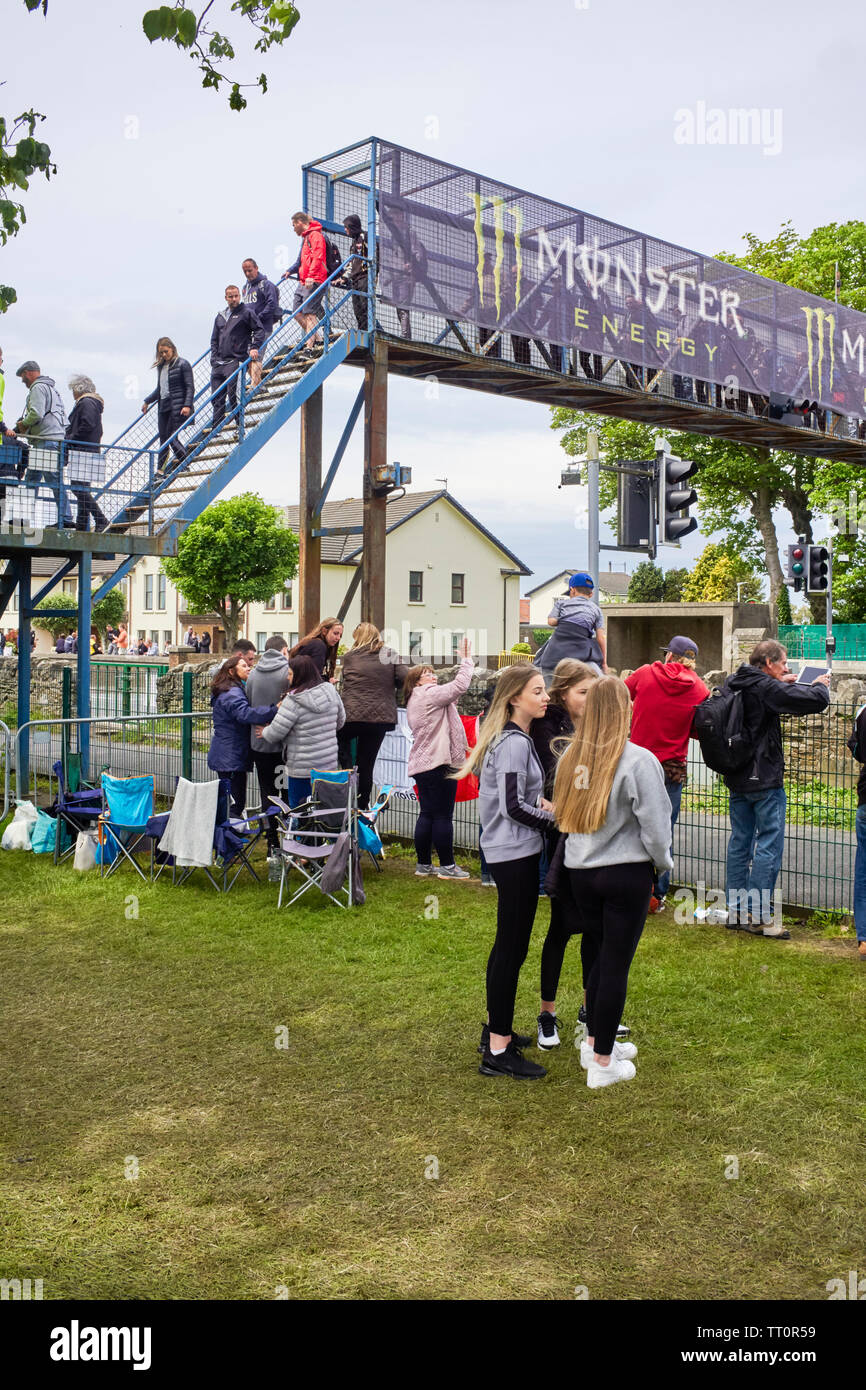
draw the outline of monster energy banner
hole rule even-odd
[[[418,311],[477,326],[482,349],[497,356],[496,343],[509,338],[514,360],[528,363],[530,339],[550,350],[551,343],[625,362],[632,370],[632,380],[650,390],[662,370],[697,383],[697,400],[709,403],[708,382],[730,392],[816,401],[840,414],[866,418],[866,315],[635,231],[396,146],[380,144],[378,158],[380,296],[402,311]],[[592,375],[590,356],[581,359]]]

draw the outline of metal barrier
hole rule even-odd
[[[829,713],[781,720],[786,763],[786,838],[778,886],[786,906],[846,912],[852,911],[857,797],[856,783],[860,768],[846,747],[857,705],[832,703]],[[728,793],[723,780],[703,763],[697,743],[691,742],[689,757],[689,776],[674,836],[674,884],[704,886],[707,894],[724,890],[729,832]],[[411,841],[419,810],[406,769],[412,738],[405,724],[405,711],[400,709],[398,728],[386,736],[373,774],[377,787],[388,782],[399,789],[379,823],[384,832]],[[477,851],[479,842],[478,801],[457,802],[454,818],[455,845],[462,850]]]
[[[10,807],[11,768],[13,757],[13,745],[11,732],[5,723],[0,720],[0,759],[2,761],[3,797],[2,815],[0,813],[0,820],[5,819]]]
[[[816,660],[823,664],[826,657],[826,629],[824,625],[807,624],[803,625],[780,625],[778,629],[779,641],[784,644],[789,659]],[[835,660],[866,661],[866,624],[838,624],[834,622],[833,631],[836,641]]]
[[[532,653],[527,653],[511,651],[503,651],[498,654],[497,669],[501,669],[515,664],[526,663],[532,663],[533,659]]]
[[[5,493],[0,510],[5,529],[36,538],[47,528],[88,530],[92,517],[95,529],[102,531],[140,495],[153,489],[158,456],[156,450],[137,450],[114,445],[96,447],[66,440],[35,442],[7,439],[0,441],[0,465]]]

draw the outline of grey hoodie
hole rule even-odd
[[[553,814],[538,807],[537,802],[543,793],[544,773],[530,737],[513,722],[509,722],[499,737],[486,752],[483,758],[479,782],[479,819],[482,826],[481,845],[487,862],[498,863],[528,857],[541,852],[544,832],[553,825]]]
[[[286,695],[289,685],[288,661],[280,650],[266,650],[261,656],[247,678],[246,690],[250,703],[257,706],[278,705]],[[254,752],[264,752],[271,753],[275,751],[273,745],[260,738],[255,738],[254,727],[250,733],[251,747]]]
[[[312,769],[321,770],[336,770],[339,766],[336,732],[345,723],[345,713],[341,698],[331,682],[323,682],[298,694],[290,692],[283,701],[273,721],[263,729],[265,744],[272,749],[284,740],[283,757],[288,777],[308,778]]]
[[[569,869],[597,868],[619,863],[653,862],[657,869],[670,871],[673,866],[671,854],[671,803],[665,786],[662,768],[654,754],[627,741],[614,775],[605,822],[598,830],[586,833],[569,833],[566,840],[565,863]]]
[[[22,417],[22,432],[30,439],[64,439],[67,421],[63,404],[54,380],[44,374],[39,376],[29,389],[24,413]]]

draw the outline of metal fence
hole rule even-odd
[[[856,707],[834,703],[828,714],[783,719],[787,795],[786,836],[779,886],[785,904],[793,908],[852,911],[858,765],[846,747]],[[22,740],[27,740],[30,770],[26,787],[16,782],[18,798],[50,802],[57,789],[51,766],[82,747],[82,726],[89,728],[90,774],[95,781],[103,768],[121,776],[154,772],[158,807],[169,806],[179,775],[196,781],[213,779],[206,762],[212,727],[210,711],[81,719],[38,719],[21,728],[14,737],[19,764]],[[696,744],[691,745],[689,775],[674,836],[674,884],[704,886],[707,893],[724,891],[728,833],[728,795],[723,781],[703,764]],[[411,841],[419,809],[407,768],[411,738],[402,709],[396,729],[386,735],[374,773],[376,786],[391,784],[397,792],[379,822],[382,833]],[[454,815],[455,843],[459,850],[477,852],[479,839],[478,800],[458,803]],[[4,784],[7,788],[12,735],[4,744],[4,726],[0,725],[0,758],[5,755]],[[260,798],[254,773],[248,780],[248,807],[258,807]]]
[[[779,886],[785,905],[793,907],[850,912],[852,908],[858,773],[860,769],[846,746],[857,705],[832,704],[829,714],[781,720],[786,761],[786,835]],[[728,793],[722,779],[703,764],[697,743],[691,742],[689,758],[689,776],[674,837],[674,884],[693,886],[703,884],[707,894],[724,891],[728,834]],[[400,790],[379,823],[385,832],[411,840],[419,808],[406,769],[411,739],[402,709],[397,730],[386,736],[375,771],[376,783],[392,783]],[[454,817],[455,845],[462,850],[477,851],[479,838],[478,801],[457,803]]]
[[[826,657],[826,628],[822,625],[780,625],[778,631],[779,639],[785,646],[789,659],[818,660],[823,664]],[[836,641],[835,660],[866,660],[866,624],[834,624],[833,631]]]

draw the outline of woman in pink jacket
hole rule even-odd
[[[442,879],[466,879],[471,876],[453,862],[453,815],[457,782],[449,775],[463,765],[467,746],[466,736],[456,708],[457,699],[468,689],[474,669],[468,641],[464,639],[460,648],[461,662],[454,681],[439,685],[433,667],[421,665],[409,669],[404,686],[408,723],[414,737],[408,763],[408,773],[415,781],[420,808],[415,830],[415,847],[418,860],[415,876],[426,877],[434,875]],[[439,860],[438,872],[432,865],[432,851],[434,843]]]

